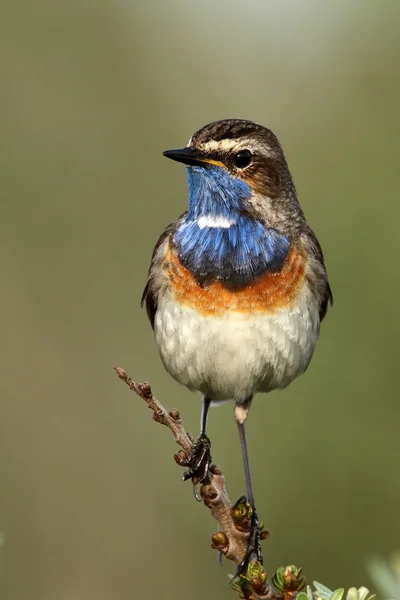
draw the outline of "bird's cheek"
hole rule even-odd
[[[254,168],[252,171],[248,170],[239,177],[248,185],[255,194],[266,197],[275,198],[279,196],[282,188],[281,183],[281,178],[279,173],[272,165],[267,168]]]

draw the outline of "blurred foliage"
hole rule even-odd
[[[195,130],[214,119],[234,116],[252,119],[272,128],[282,142],[305,212],[323,247],[336,304],[324,321],[318,347],[308,372],[283,392],[256,398],[247,424],[258,512],[271,534],[263,546],[267,573],[276,564],[302,564],[306,573],[336,587],[363,583],[365,556],[388,555],[400,537],[398,442],[399,421],[398,344],[400,329],[397,298],[400,288],[398,271],[400,71],[399,1],[393,0],[300,0],[140,1],[84,0],[3,0],[0,4],[1,139],[0,218],[1,303],[0,454],[0,528],[8,542],[3,546],[0,597],[6,600],[127,600],[151,590],[165,600],[204,599],[203,578],[207,576],[209,600],[233,597],[208,545],[215,526],[207,512],[193,500],[190,484],[181,483],[174,462],[160,441],[147,410],[117,384],[111,365],[125,366],[137,380],[149,380],[165,406],[179,408],[191,433],[197,433],[201,402],[164,373],[140,299],[152,250],[163,228],[186,208],[185,169],[162,158],[162,150],[184,144]],[[223,469],[231,497],[239,497],[244,489],[240,449],[230,403],[212,411],[209,430],[215,459]]]
[[[400,600],[400,551],[395,552],[388,561],[380,557],[374,557],[368,561],[368,571],[378,591],[381,598],[389,598],[393,600]]]
[[[361,587],[358,589],[354,587],[350,588],[344,597],[345,592],[344,588],[339,588],[334,591],[331,590],[322,584],[314,581],[315,592],[311,592],[310,587],[307,587],[307,594],[302,593],[298,595],[298,600],[310,600],[314,597],[315,600],[341,600],[345,597],[345,600],[372,600],[375,596],[365,587]]]
[[[306,579],[302,573],[302,569],[293,565],[283,567],[279,567],[273,575],[271,579],[273,593],[285,600],[341,600],[344,598],[345,588],[339,588],[333,591],[324,585],[316,581],[313,583],[315,590],[313,591],[310,586],[306,585]],[[232,587],[239,595],[239,597],[245,600],[254,600],[254,593],[264,596],[266,593],[265,589],[260,593],[257,589],[257,584],[262,590],[261,585],[265,583],[266,575],[261,564],[255,561],[250,563],[246,577],[242,575],[234,580]],[[345,600],[372,600],[376,597],[365,587],[356,588],[352,587],[346,593]],[[300,591],[304,589],[306,587],[306,591]]]

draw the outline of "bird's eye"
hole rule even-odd
[[[246,149],[245,150],[241,150],[241,151],[234,155],[233,160],[234,163],[237,168],[242,169],[247,168],[250,164],[252,159],[252,155],[250,151]]]

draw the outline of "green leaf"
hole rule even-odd
[[[307,586],[307,592],[308,600],[314,600],[314,598],[312,590],[310,586]]]
[[[350,587],[348,591],[346,596],[346,600],[359,600],[358,590],[354,587]]]
[[[273,574],[272,579],[272,583],[277,590],[282,591],[283,589],[283,575],[285,570],[284,567],[278,567],[275,573]]]
[[[318,597],[319,597],[323,600],[330,600],[331,597],[333,593],[333,591],[329,589],[329,588],[318,582],[314,581],[313,584],[316,590]]]
[[[340,588],[336,590],[335,590],[330,597],[330,600],[342,600],[342,598],[344,594],[344,588]],[[357,599],[353,599],[351,600],[355,600]]]
[[[370,592],[368,588],[361,586],[358,590],[358,596],[359,600],[373,600],[374,597],[375,599],[375,594],[371,594],[369,597]]]

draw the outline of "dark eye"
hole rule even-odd
[[[234,163],[237,168],[241,169],[245,168],[250,165],[252,159],[252,155],[250,151],[246,149],[247,150],[242,150],[236,154],[234,156],[233,161]]]

